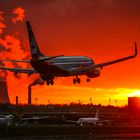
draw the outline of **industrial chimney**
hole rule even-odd
[[[10,100],[8,94],[7,84],[6,81],[0,81],[0,104],[10,104]]]
[[[28,88],[28,105],[31,105],[32,103],[31,90],[32,85],[29,85]]]
[[[32,86],[40,85],[44,85],[44,81],[42,79],[38,78],[39,79],[36,79],[32,82],[34,83],[31,83],[28,87],[28,105],[31,105],[32,103]]]

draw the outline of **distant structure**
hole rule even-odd
[[[135,112],[140,111],[140,97],[128,97],[128,107],[131,112]]]
[[[38,78],[39,79],[35,79],[28,87],[28,105],[31,105],[32,103],[32,86],[40,85],[44,85],[44,81],[42,79]]]
[[[28,105],[31,105],[32,103],[32,94],[31,96],[32,88],[31,89],[32,85],[29,85],[28,88]]]
[[[0,104],[10,104],[10,100],[8,94],[7,84],[6,81],[0,81]]]
[[[117,102],[118,102],[116,98],[115,100],[115,107],[117,107]]]
[[[109,107],[111,104],[111,98],[109,98]]]
[[[16,96],[16,106],[18,106],[18,96]]]

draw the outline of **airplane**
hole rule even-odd
[[[33,69],[17,68],[8,68],[0,67],[1,70],[5,70],[9,71],[14,72],[15,75],[19,73],[25,73],[29,75],[29,76],[35,73],[39,74],[42,80],[46,82],[47,85],[54,85],[54,79],[57,77],[63,77],[74,76],[73,81],[74,84],[79,84],[81,81],[82,80],[78,77],[81,75],[86,75],[87,77],[87,82],[91,82],[90,81],[91,78],[95,78],[100,76],[100,72],[103,67],[117,63],[131,59],[136,57],[137,55],[137,45],[135,41],[135,50],[134,54],[118,59],[102,63],[96,64],[94,62],[92,58],[84,56],[66,56],[62,55],[54,56],[46,56],[41,52],[39,48],[35,37],[30,23],[29,21],[26,21],[26,25],[28,33],[30,48],[31,56],[31,60],[0,60],[1,61],[20,62],[30,63]]]
[[[3,126],[4,126],[8,127],[12,125],[14,120],[14,116],[12,115],[0,115],[0,127]]]
[[[49,118],[49,116],[40,116],[26,117],[27,118],[23,117],[25,118],[18,116],[17,117],[17,113],[16,115],[0,115],[0,127],[4,127],[2,126],[7,127],[14,125],[14,124],[17,125],[23,124],[26,125],[30,123],[38,123],[36,122],[40,123],[38,122],[45,120]]]
[[[20,117],[16,124],[19,125],[17,124],[22,124],[26,125],[32,123],[38,123],[49,118],[49,116],[33,116],[31,117]]]
[[[79,124],[77,125],[83,126],[85,124],[90,124],[94,125],[101,124],[105,123],[110,124],[110,122],[113,120],[100,120],[99,115],[99,109],[97,109],[95,116],[96,117],[89,117],[79,118],[78,121],[75,121],[67,120],[67,122],[74,123]]]
[[[46,116],[38,116],[26,117],[24,116],[19,118],[17,122],[16,121],[16,125],[21,125],[36,124],[42,124],[40,125],[49,124],[58,124],[66,122],[65,121],[63,117],[48,115]]]

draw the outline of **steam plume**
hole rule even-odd
[[[0,11],[0,34],[2,34],[3,30],[6,26],[3,21],[4,21],[3,13],[4,12]]]
[[[19,7],[18,7],[13,10],[12,15],[16,13],[16,17],[12,18],[12,22],[7,21],[10,19],[4,17],[7,16],[5,12],[1,11],[0,14],[0,54],[0,59],[14,59],[12,60],[19,59],[23,59],[27,57],[28,53],[25,51],[24,47],[25,39],[23,42],[20,38],[20,34],[17,35],[18,31],[18,29],[12,30],[12,33],[10,27],[12,27],[17,26],[18,22],[18,21],[22,21],[24,20],[24,16],[25,10]],[[7,81],[8,89],[10,97],[11,102],[13,102],[15,98],[15,95],[23,98],[23,95],[21,95],[21,89],[24,89],[27,83],[28,86],[30,84],[34,77],[33,76],[28,78],[27,79],[27,75],[23,74],[15,75],[14,73],[7,71],[2,71],[1,69],[0,74],[0,80],[5,80]],[[25,63],[20,63],[4,62],[0,62],[0,66],[3,67],[16,67],[27,68],[27,64]],[[5,30],[3,30],[4,28],[6,29],[6,32],[4,32]],[[11,11],[8,12],[11,14]]]
[[[33,86],[40,85],[44,85],[44,81],[40,78],[39,78],[37,79],[36,79],[29,85],[30,87]]]
[[[23,20],[25,16],[25,10],[23,8],[19,7],[18,7],[13,10],[13,14],[17,15],[15,16],[17,17],[14,17],[11,19],[13,23],[17,23],[19,21],[23,21]]]

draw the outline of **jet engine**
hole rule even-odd
[[[94,69],[89,71],[88,70],[87,75],[90,79],[91,78],[99,77],[100,75],[100,70],[98,69]]]

